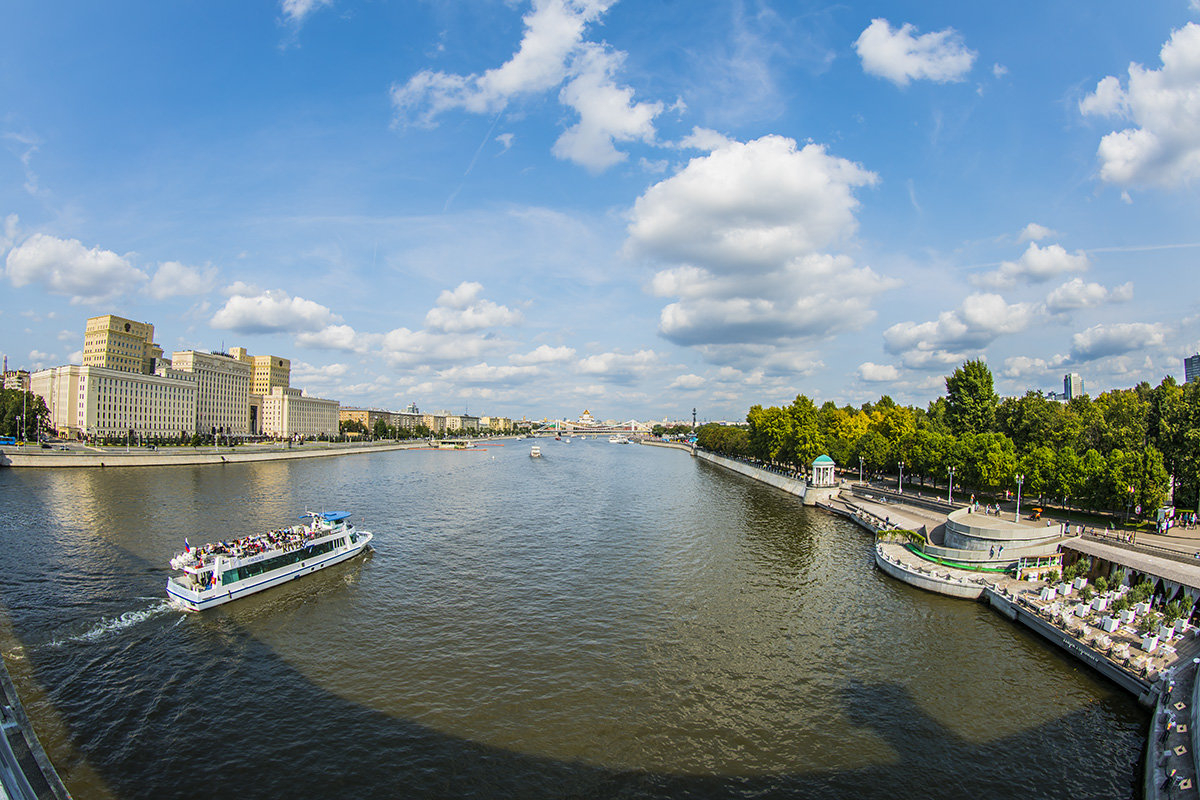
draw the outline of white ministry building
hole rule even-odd
[[[183,433],[190,436],[196,429],[197,386],[194,376],[166,369],[156,376],[103,367],[68,365],[37,371],[31,377],[31,391],[44,399],[50,413],[51,423],[61,436],[123,436],[132,431],[135,436],[173,438]]]
[[[249,393],[252,368],[250,364],[221,353],[209,353],[190,350],[173,352],[172,357],[173,370],[189,373],[194,376],[198,390],[194,430],[202,434],[220,433],[245,434],[249,432]]]
[[[308,438],[322,435],[334,435],[339,431],[340,405],[338,401],[317,398],[303,395],[301,390],[276,386],[262,396],[262,430],[265,435],[283,438],[298,436]]]

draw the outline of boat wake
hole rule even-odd
[[[181,612],[182,608],[168,600],[161,600],[146,608],[124,612],[118,616],[104,618],[85,632],[60,639],[56,638],[48,643],[48,647],[60,647],[73,643],[90,643],[97,642],[149,620],[168,613]]]

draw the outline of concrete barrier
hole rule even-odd
[[[0,455],[0,466],[16,468],[75,468],[175,466],[273,461],[381,452],[402,449],[414,449],[429,446],[423,442],[411,443],[341,447],[301,446],[279,450],[232,450],[214,453],[191,448],[174,448],[157,451],[140,450],[127,453],[116,451],[103,451],[86,453],[34,450],[27,452],[13,452],[10,448]]]
[[[929,574],[919,572],[905,565],[897,563],[887,558],[877,545],[875,551],[875,563],[879,569],[894,578],[919,589],[956,598],[978,600],[985,590],[982,585],[959,581],[952,581]]]

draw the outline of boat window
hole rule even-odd
[[[358,539],[357,534],[352,532],[350,535],[350,540],[352,544],[357,542]]]

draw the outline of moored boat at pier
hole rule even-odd
[[[346,512],[309,512],[302,516],[310,523],[194,548],[185,540],[185,550],[171,559],[170,566],[180,572],[167,581],[167,595],[192,610],[204,610],[270,588],[354,557],[365,550],[373,537],[372,533],[355,529]]]

